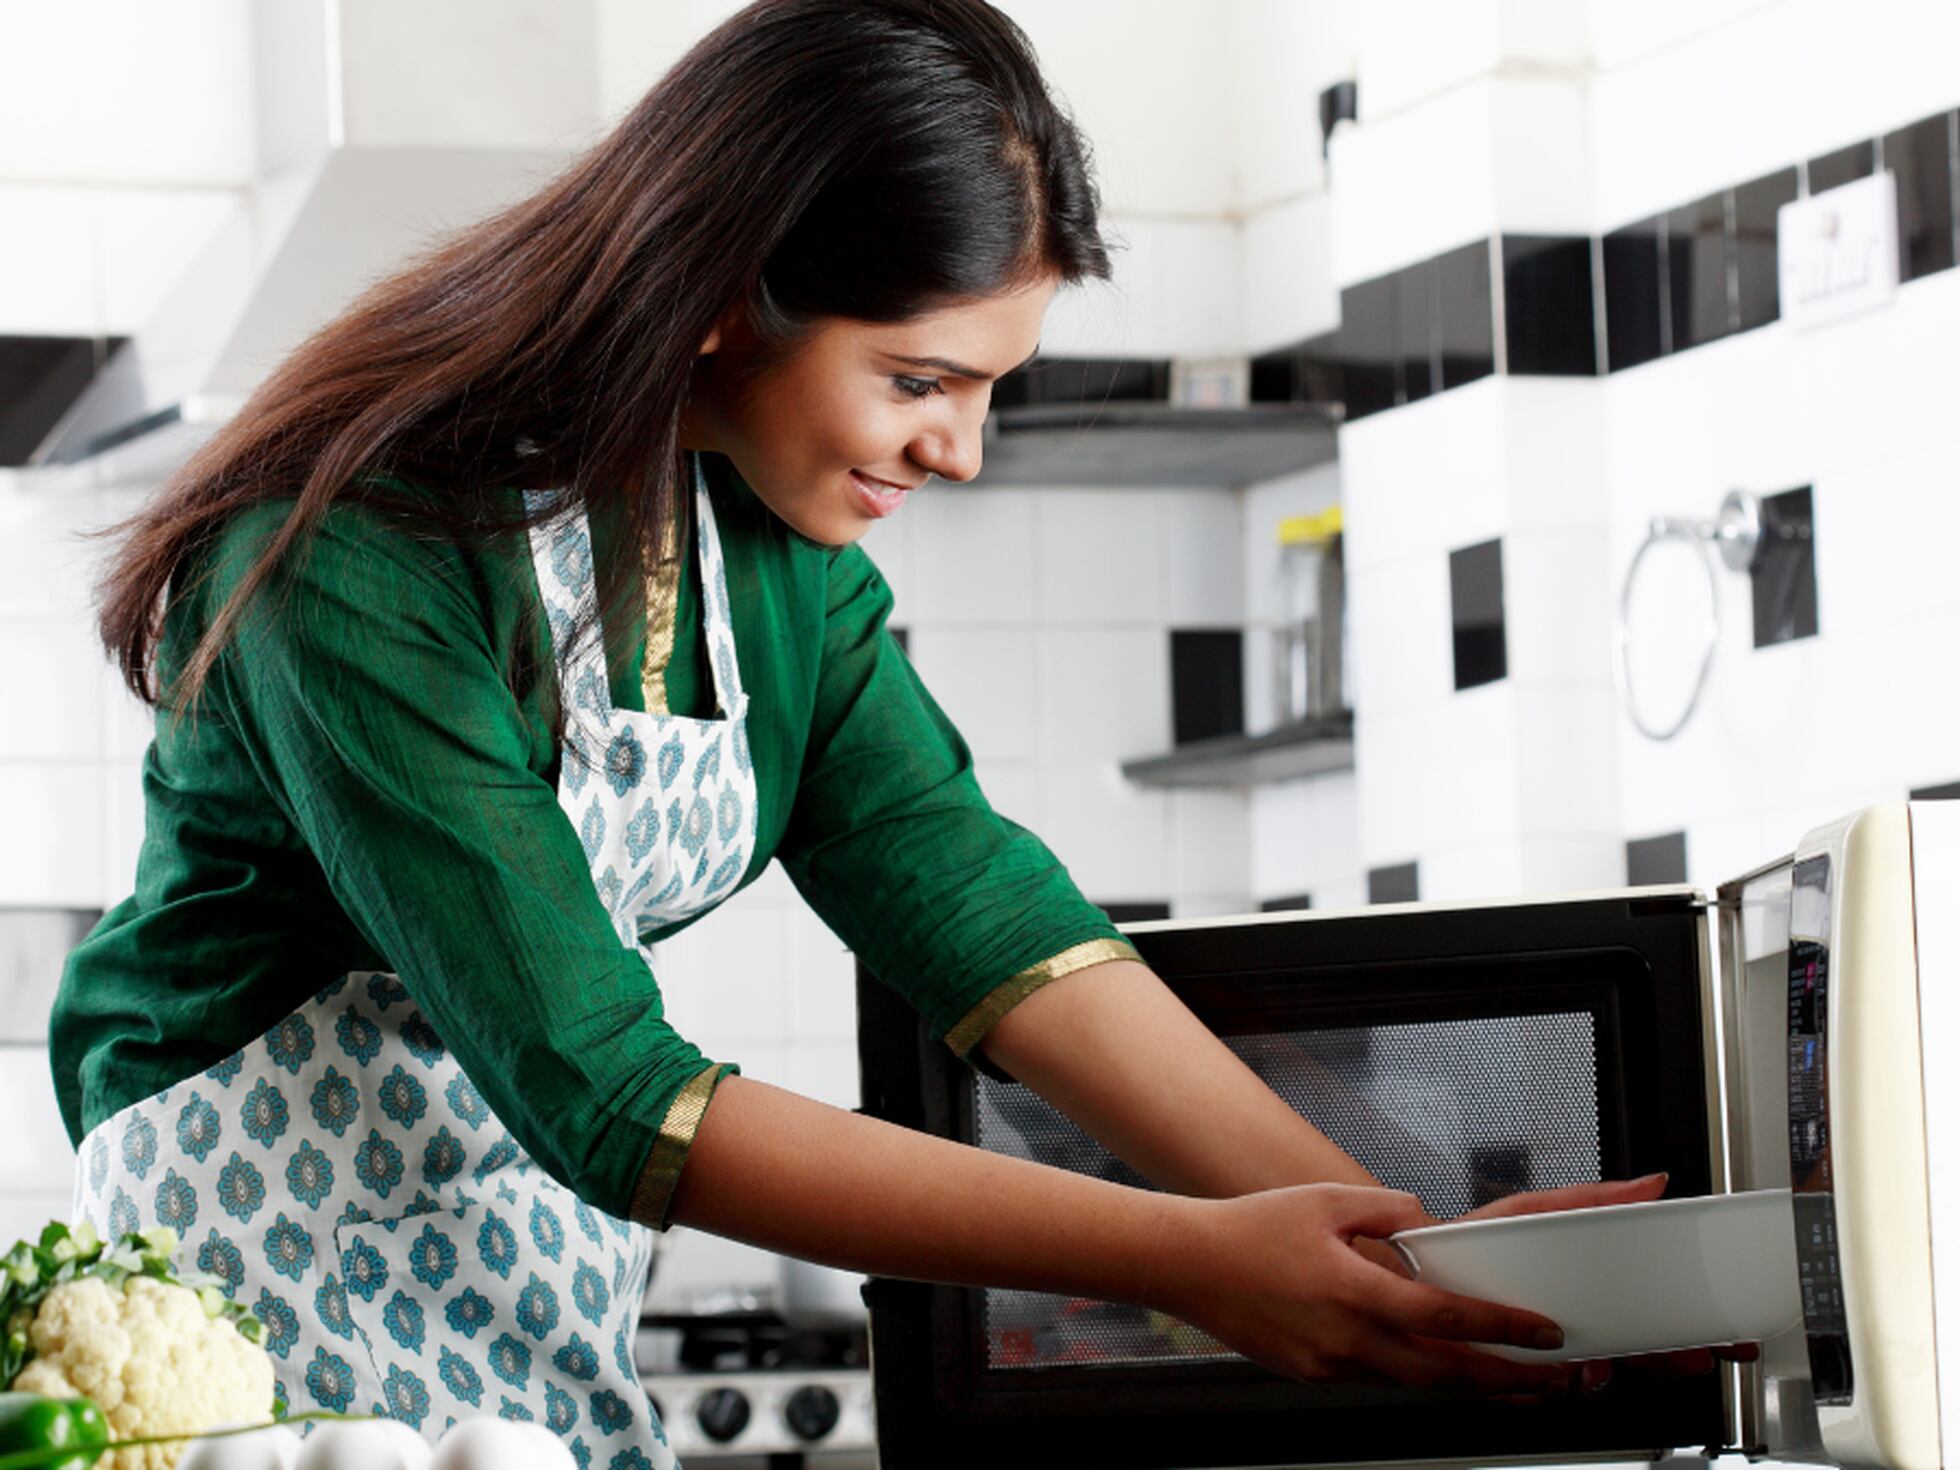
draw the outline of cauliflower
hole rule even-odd
[[[92,1276],[59,1286],[44,1299],[28,1331],[35,1356],[14,1380],[13,1388],[60,1398],[86,1396],[101,1408],[116,1440],[182,1432],[192,1436],[225,1423],[262,1421],[271,1411],[275,1380],[270,1358],[222,1317],[208,1317],[197,1291],[145,1277],[132,1278],[121,1293]],[[154,1445],[111,1450],[96,1470],[173,1470],[183,1445]]]
[[[19,1246],[0,1262],[0,1306],[7,1306],[5,1348],[0,1353],[0,1387],[60,1398],[86,1397],[102,1410],[114,1441],[182,1434],[188,1438],[225,1424],[261,1422],[272,1413],[275,1389],[272,1361],[258,1342],[261,1326],[241,1306],[227,1302],[213,1282],[197,1277],[179,1280],[169,1264],[177,1238],[165,1229],[129,1236],[105,1251],[86,1225],[72,1234],[57,1224],[44,1233],[39,1247]],[[178,1442],[114,1447],[97,1462],[96,1470],[172,1470],[186,1445]]]

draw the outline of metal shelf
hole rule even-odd
[[[1151,787],[1240,787],[1352,769],[1354,762],[1353,717],[1351,710],[1340,715],[1293,723],[1262,734],[1225,736],[1187,744],[1165,754],[1129,760],[1121,765],[1122,774],[1132,782]]]
[[[986,420],[983,468],[975,486],[1212,486],[1232,489],[1334,461],[1340,408],[1323,404],[1258,404],[1236,409],[1181,408],[1157,402],[1117,401],[1105,403],[1035,404],[997,410]]]

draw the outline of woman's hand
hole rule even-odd
[[[1386,1189],[1320,1184],[1280,1188],[1226,1199],[1182,1201],[1176,1238],[1168,1241],[1148,1290],[1149,1303],[1192,1323],[1249,1358],[1287,1377],[1397,1383],[1498,1395],[1540,1394],[1570,1387],[1570,1365],[1515,1362],[1463,1345],[1479,1341],[1552,1349],[1563,1339],[1557,1324],[1537,1314],[1463,1297],[1415,1281],[1366,1259],[1356,1244],[1430,1222],[1415,1196]]]

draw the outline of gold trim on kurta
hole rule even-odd
[[[682,1166],[717,1083],[727,1069],[719,1063],[708,1068],[686,1083],[671,1103],[635,1189],[631,1206],[632,1219],[664,1231]]]
[[[684,496],[674,516],[663,522],[658,533],[660,543],[645,577],[646,611],[646,645],[642,670],[642,690],[647,714],[668,714],[665,675],[674,648],[679,587],[682,568],[679,549],[686,516]]]
[[[1007,1012],[1040,987],[1066,975],[1097,964],[1121,960],[1141,960],[1134,948],[1125,941],[1103,938],[1077,944],[1012,976],[986,995],[945,1034],[945,1043],[963,1058]]]

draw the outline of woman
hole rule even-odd
[[[651,1229],[678,1222],[864,1272],[1058,1290],[1159,1305],[1280,1371],[1539,1392],[1565,1377],[1462,1345],[1555,1341],[1553,1323],[1414,1284],[1354,1244],[1425,1219],[1284,1106],[1169,995],[1038,841],[987,808],[962,745],[883,629],[891,594],[854,541],[929,478],[971,479],[991,383],[1032,354],[1053,291],[1109,271],[1081,141],[1047,95],[1024,37],[981,0],[759,0],[700,43],[599,146],[544,189],[375,289],[301,348],[129,527],[107,582],[102,629],[132,688],[161,707],[144,774],[148,826],[135,890],[71,957],[52,1023],[57,1091],[82,1154],[77,1207],[108,1230],[165,1222],[265,1320],[291,1405],[382,1410],[434,1435],[453,1417],[487,1410],[549,1423],[588,1465],[669,1463],[629,1352]],[[926,1138],[746,1080],[702,1055],[666,1023],[646,947],[724,901],[775,857],[829,924],[953,1046],[1023,1079],[1173,1194],[1149,1194]],[[1651,1196],[1653,1181],[1535,1199],[1536,1207]]]

